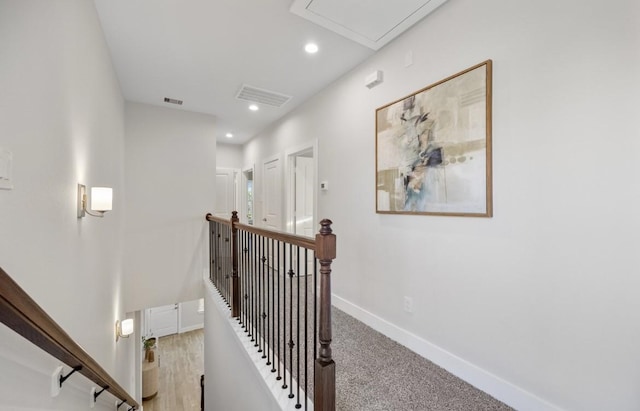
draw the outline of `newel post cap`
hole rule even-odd
[[[321,227],[320,232],[316,236],[316,254],[318,259],[323,260],[332,260],[336,258],[336,236],[332,232],[331,225],[332,221],[328,219],[323,219],[320,223]]]

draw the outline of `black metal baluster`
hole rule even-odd
[[[264,237],[259,235],[259,252],[258,265],[257,282],[258,286],[257,291],[258,302],[257,309],[257,316],[256,345],[258,348],[258,352],[262,352],[262,341],[263,337],[262,328],[263,300],[263,290],[262,292],[263,284],[262,279],[264,263],[263,261],[264,255],[264,249],[263,245]]]
[[[290,285],[289,312],[289,354],[290,360],[289,381],[290,391],[288,397],[290,398],[294,398],[293,389],[293,347],[294,349],[293,333],[293,278],[295,274],[293,270],[293,245],[289,243],[289,255],[290,259],[289,263],[290,267],[289,274]]]
[[[308,394],[309,396],[308,388],[309,384],[308,383],[308,327],[308,298],[309,266],[308,253],[309,251],[306,247],[304,250],[304,265],[305,269],[304,290],[305,299],[304,304],[304,339],[305,343],[304,352],[305,385],[305,390],[304,388],[305,396],[305,410],[309,409],[308,408]]]
[[[266,304],[268,303],[267,299],[268,295],[265,289],[266,276],[266,272],[268,267],[268,260],[266,256],[268,252],[266,247],[267,243],[266,237],[263,237],[262,240],[263,256],[262,254],[262,287],[261,292],[262,296],[261,317],[262,332],[261,339],[261,350],[258,352],[263,352],[262,358],[264,359],[267,358],[266,351],[266,342],[268,341],[266,324],[267,322]]]
[[[257,257],[256,246],[256,235],[251,233],[251,243],[250,248],[252,251],[252,255],[250,261],[250,280],[251,284],[250,303],[251,305],[250,310],[250,314],[249,327],[250,331],[251,341],[254,341],[255,335],[254,325],[255,323],[255,317],[254,313],[255,309],[255,270]]]
[[[281,313],[280,288],[280,274],[281,262],[281,258],[280,249],[281,241],[277,241],[277,265],[278,269],[277,276],[277,375],[276,379],[278,380],[282,379],[280,366],[281,362],[281,345],[280,322]]]
[[[275,241],[272,237],[270,240],[270,252],[271,256],[270,260],[271,264],[271,271],[270,269],[271,279],[270,281],[271,285],[271,303],[270,307],[271,313],[271,343],[269,347],[270,360],[267,363],[267,365],[272,365],[271,372],[273,373],[276,371],[275,366],[275,276],[277,272],[277,268],[275,265]]]
[[[219,260],[220,272],[220,283],[224,299],[227,306],[229,306],[229,303],[227,294],[225,277],[226,275],[225,271],[226,269],[225,246],[225,230],[226,226],[221,223],[220,230],[220,256]]]
[[[226,235],[225,244],[226,256],[225,260],[226,264],[225,276],[227,285],[227,289],[228,301],[230,308],[232,303],[232,278],[232,254],[231,231],[231,226],[226,226]]]
[[[287,282],[286,275],[287,274],[283,274],[283,299],[282,303],[283,309],[282,313],[283,318],[282,322],[283,326],[283,337],[282,337],[284,345],[283,350],[283,384],[282,388],[284,389],[288,388],[286,374],[287,376],[287,340],[286,342],[287,334],[286,307],[287,305]],[[283,243],[283,259],[285,266],[284,273],[288,273],[286,268],[287,256],[287,251],[286,243]]]
[[[247,232],[242,230],[242,253],[243,259],[241,275],[242,308],[243,328],[246,333],[247,327],[247,305],[248,301],[247,298],[248,294],[247,289],[248,285],[247,276],[247,259],[248,255]]]
[[[213,247],[215,243],[213,239],[213,229],[214,231],[213,225],[213,221],[209,221],[209,281],[213,282]]]
[[[236,233],[237,249],[238,254],[237,259],[237,270],[238,282],[238,286],[242,291],[242,260],[244,256],[243,249],[242,231],[238,229]],[[240,300],[239,303],[239,309],[237,321],[242,327],[244,324],[242,317],[243,303],[242,295],[239,295]]]
[[[223,236],[222,232],[223,226],[218,222],[217,239],[217,282],[219,290],[221,297],[226,301],[224,290],[224,284],[222,280],[223,267],[222,254],[222,247]]]
[[[212,268],[210,274],[210,278],[213,283],[217,286],[216,281],[216,263],[217,265],[216,256],[217,239],[216,236],[216,222],[211,222],[211,233],[212,249],[211,247],[212,255],[211,262]]]
[[[300,247],[296,245],[296,256],[297,260],[296,262],[297,284],[296,296],[297,300],[296,315],[296,329],[297,359],[296,363],[297,369],[296,373],[297,387],[297,402],[295,406],[297,409],[301,408],[300,399],[300,333],[300,277],[301,272],[300,267]]]
[[[259,267],[258,263],[259,257],[259,236],[255,234],[254,238],[255,242],[254,247],[255,253],[254,260],[253,281],[254,285],[253,294],[253,312],[252,329],[253,337],[252,341],[256,342],[259,337],[257,331],[258,294],[258,273]]]
[[[223,247],[222,251],[224,256],[222,261],[223,263],[223,279],[225,286],[225,293],[227,304],[230,308],[230,303],[231,303],[230,299],[229,286],[229,279],[228,248],[229,241],[228,232],[228,228],[225,224],[223,227],[223,233],[224,242],[222,243]]]
[[[225,288],[224,279],[224,244],[223,246],[224,238],[224,225],[219,224],[218,238],[218,281],[222,298],[224,299],[225,303],[227,303]]]
[[[250,336],[250,304],[251,286],[250,277],[252,256],[251,249],[251,239],[252,233],[247,232],[245,233],[246,239],[245,248],[246,252],[245,271],[245,284],[243,288],[246,309],[245,314],[245,332]]]
[[[216,228],[216,285],[218,289],[219,294],[224,300],[224,295],[222,292],[223,287],[220,276],[221,272],[220,249],[221,251],[221,234],[220,232],[221,228],[220,223],[216,223],[217,227]]]

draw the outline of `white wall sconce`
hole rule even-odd
[[[134,324],[133,319],[126,319],[121,321],[117,320],[115,325],[116,331],[116,342],[121,338],[127,338],[133,333],[134,329]]]
[[[77,218],[83,218],[87,214],[96,217],[103,217],[105,212],[112,210],[113,189],[109,187],[91,187],[91,205],[89,209],[85,185],[81,184],[78,184]]]

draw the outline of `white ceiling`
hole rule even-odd
[[[270,124],[312,96],[373,54],[373,50],[290,12],[293,0],[94,0],[119,80],[126,100],[209,114],[216,116],[216,136],[219,142],[243,144]],[[293,97],[279,108],[262,104],[257,112],[248,111],[248,101],[235,98],[243,85]],[[321,50],[312,56],[304,52],[304,45],[311,41],[317,43]],[[416,3],[412,0],[374,0],[393,7],[402,2]],[[166,97],[185,101],[181,106],[164,103]],[[233,139],[224,138],[227,131],[235,134]],[[363,12],[364,20],[372,18]],[[405,8],[410,13],[414,6]],[[392,17],[398,21],[397,13]],[[435,3],[444,0],[430,0]]]

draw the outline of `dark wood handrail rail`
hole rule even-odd
[[[271,238],[276,240],[281,241],[305,248],[316,252],[316,242],[315,238],[301,236],[293,234],[272,230],[265,229],[254,226],[241,223],[234,223],[233,226],[238,229],[253,233],[267,238]],[[212,216],[211,214],[206,214],[206,221],[213,221],[228,225],[232,225],[230,220]]]
[[[83,366],[78,372],[97,384],[101,388],[105,388],[120,401],[125,401],[128,406],[139,410],[139,404],[85,351],[1,268],[0,269],[0,321],[37,346],[72,368]]]
[[[231,226],[231,222],[230,219],[226,218],[216,217],[214,216],[210,213],[209,213],[205,216],[207,221],[211,221],[216,222],[227,225]]]

